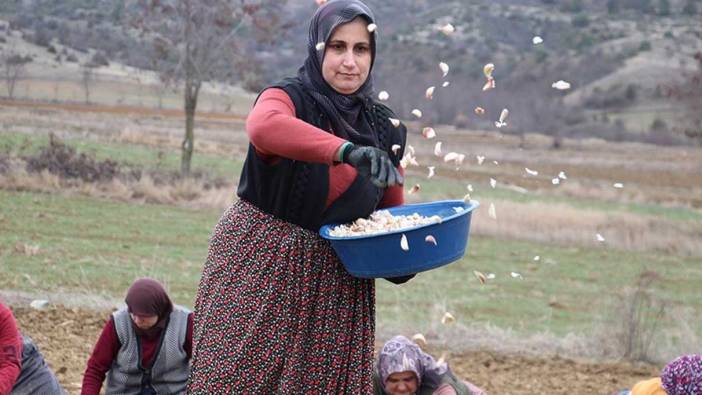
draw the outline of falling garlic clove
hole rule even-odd
[[[389,93],[386,91],[380,91],[378,95],[378,99],[382,101],[385,101],[389,99]]]
[[[501,113],[499,118],[499,122],[504,123],[505,123],[507,118],[509,114],[509,110],[505,108],[501,111]]]
[[[485,156],[477,155],[476,154],[476,158],[477,160],[479,165],[482,165],[485,159]]]
[[[437,243],[437,242],[433,235],[427,235],[425,238],[425,242],[429,243],[433,243],[436,247]]]
[[[567,179],[567,177],[564,171],[560,171],[558,175],[559,178],[565,180]]]
[[[455,28],[452,24],[448,23],[438,28],[444,34],[448,36],[455,32]]]
[[[396,128],[400,126],[401,123],[399,119],[392,118],[388,118],[393,126]]]
[[[426,347],[428,343],[427,342],[423,334],[419,333],[416,333],[416,334],[412,336],[412,340],[419,345],[422,346]]]
[[[409,251],[409,247],[407,238],[405,234],[402,234],[401,240],[400,243],[401,248],[405,251]]]
[[[433,95],[435,88],[435,86],[431,86],[427,88],[425,92],[425,96],[428,100],[432,100],[433,99]]]
[[[466,193],[468,194],[464,195],[463,199],[462,200],[466,203],[468,203],[472,200],[471,197],[470,193]]]
[[[429,172],[427,177],[428,179],[432,178],[435,174],[435,166],[428,166],[428,170]]]
[[[442,142],[440,141],[436,143],[434,149],[434,155],[437,156],[441,156],[442,154],[441,148],[442,144]]]
[[[475,270],[474,269],[473,273],[480,283],[484,285],[486,282],[486,278],[484,274],[479,271]]]
[[[621,189],[624,187],[623,183],[614,183],[613,186],[614,188]]]
[[[476,107],[474,110],[475,114],[478,115],[482,115],[486,112],[485,111],[482,107]]]
[[[604,242],[605,240],[605,238],[599,233],[597,233],[596,236],[596,240],[599,242]]]
[[[416,117],[419,118],[423,117],[422,116],[422,111],[418,109],[413,109],[411,113]]]
[[[511,272],[510,274],[512,278],[524,279],[523,278],[523,277],[520,273],[516,272]]]
[[[474,190],[472,184],[468,184],[466,187],[469,192],[473,192]]]
[[[534,170],[532,170],[528,168],[524,167],[526,168],[524,168],[525,170],[529,175],[536,176],[538,175],[538,171]]]
[[[448,152],[444,157],[444,162],[448,162],[457,160],[459,156],[459,154],[455,152]]]
[[[408,192],[408,194],[413,194],[419,191],[421,187],[420,184],[415,184]]]
[[[495,205],[494,207],[494,203],[490,203],[488,211],[489,217],[496,220],[497,219]]]
[[[445,81],[442,83],[442,87],[444,87],[444,88],[449,86],[450,84],[450,82],[449,81]]]
[[[494,78],[490,77],[484,85],[482,89],[484,91],[491,90],[489,89],[494,89],[496,85],[495,82]]]
[[[325,49],[325,44],[324,42],[320,42],[316,44],[315,47],[317,51],[321,51]]]
[[[534,36],[532,39],[532,43],[535,45],[537,45],[543,43],[543,39],[539,36]]]
[[[367,26],[367,29],[369,33],[373,33],[377,28],[377,25],[374,23],[372,23]]]
[[[495,68],[494,64],[493,63],[489,63],[485,65],[484,64],[483,70],[485,77],[489,79],[492,78],[492,74]]]
[[[490,186],[494,189],[496,186],[497,182],[494,178],[490,178]]]
[[[391,148],[392,152],[395,154],[397,154],[397,151],[402,147],[398,144],[393,144]]]
[[[553,185],[557,185],[560,184],[560,179],[557,177],[556,177],[551,180]]]
[[[561,80],[557,81],[552,84],[552,88],[559,90],[566,90],[570,89],[571,85],[571,84],[565,81]]]
[[[449,71],[449,65],[444,62],[440,62],[439,65],[440,68],[442,72],[442,77],[446,77]]]
[[[455,322],[455,318],[451,313],[447,312],[446,311],[441,320],[441,323],[444,325],[449,325],[454,323]]]
[[[425,127],[424,129],[423,127],[422,133],[423,137],[427,139],[431,139],[436,137],[436,133],[434,129],[430,127]]]

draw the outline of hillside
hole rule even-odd
[[[421,108],[425,114],[421,122],[426,124],[445,123],[475,129],[494,129],[493,122],[502,108],[510,108],[509,133],[539,132],[565,137],[599,137],[617,140],[635,139],[664,143],[688,143],[682,131],[689,127],[689,108],[665,95],[665,88],[682,83],[698,67],[692,56],[702,50],[702,0],[621,1],[585,0],[471,1],[459,0],[368,0],[369,5],[377,12],[379,45],[375,74],[376,89],[390,92],[390,104],[406,119],[413,108]],[[54,2],[43,0],[26,0],[0,4],[0,16],[9,21],[9,27],[0,32],[0,36],[16,34],[51,53],[56,65],[73,62],[77,71],[79,64],[102,59],[107,63],[119,62],[136,69],[150,69],[150,42],[133,34],[126,26],[134,16],[127,1],[77,0]],[[277,79],[295,72],[305,52],[307,20],[317,5],[311,1],[288,1],[281,9],[282,17],[294,22],[269,44],[259,46],[235,67],[234,74],[229,66],[220,72],[220,81],[241,85],[254,91]],[[482,93],[482,65],[494,62],[497,89]],[[431,85],[440,87],[444,80],[451,82],[447,88],[438,88],[431,103],[424,98],[424,90]],[[559,91],[551,88],[551,83],[562,79],[571,83],[571,90]],[[0,51],[6,54],[19,51],[4,38],[0,42]],[[442,34],[437,28],[449,22],[457,29],[452,35]],[[452,68],[446,78],[442,80],[438,64],[442,60]],[[476,105],[485,108],[488,116],[480,118],[472,114]],[[543,38],[543,44],[532,44],[535,34]],[[243,31],[241,41],[250,45],[250,37]]]

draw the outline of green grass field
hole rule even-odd
[[[551,333],[561,336],[571,333],[586,333],[611,314],[607,309],[618,301],[624,289],[635,286],[639,273],[654,270],[660,277],[654,289],[656,297],[672,306],[690,307],[697,317],[702,311],[702,301],[698,296],[698,280],[702,275],[699,258],[680,257],[668,254],[635,252],[610,248],[554,245],[525,241],[472,236],[467,255],[454,264],[419,275],[408,284],[397,286],[385,281],[377,281],[377,327],[398,331],[428,332],[439,321],[444,311],[449,311],[462,323],[480,322],[512,330],[520,334]],[[189,209],[172,206],[128,203],[88,197],[0,190],[0,288],[30,291],[88,292],[120,298],[135,277],[147,275],[165,281],[176,303],[192,306],[211,231],[222,211],[218,209]],[[644,216],[657,216],[680,221],[700,221],[702,214],[691,209],[629,203],[614,203],[531,193],[525,194],[481,185],[473,196],[479,200],[499,199],[518,202],[558,203],[605,212],[626,212]],[[110,158],[131,166],[174,171],[178,169],[179,151],[168,151],[160,155],[158,147],[68,139],[67,144],[99,159]],[[34,154],[47,144],[47,137],[5,132],[0,135],[0,152],[18,156]],[[238,175],[242,163],[232,158],[196,154],[193,168],[205,170],[208,174],[229,177]],[[437,177],[431,180],[409,176],[406,184],[422,182],[422,199],[461,198],[445,192],[465,189],[454,181]],[[482,286],[473,274],[474,270],[495,274],[495,279]],[[24,245],[39,247],[36,254],[24,252]],[[512,278],[511,272],[519,272],[524,279]],[[700,330],[699,319],[690,323]]]
[[[558,334],[587,332],[602,314],[601,308],[625,287],[634,285],[638,274],[644,270],[654,270],[664,278],[656,294],[676,305],[692,306],[697,312],[702,311],[702,301],[697,296],[702,267],[693,259],[602,249],[551,246],[534,243],[475,237],[470,240],[469,252],[462,260],[447,267],[421,274],[404,286],[396,286],[384,281],[378,281],[378,326],[427,328],[431,322],[439,320],[437,309],[445,308],[463,322],[480,321],[528,333],[548,331]],[[192,210],[160,205],[136,205],[97,199],[67,197],[45,194],[0,191],[0,259],[0,288],[31,291],[78,290],[120,297],[134,278],[143,275],[153,276],[167,283],[174,299],[179,303],[191,305],[207,250],[208,236],[220,213],[213,210]],[[482,286],[473,275],[473,270],[496,273],[496,278]],[[38,254],[29,256],[16,249],[21,244],[40,246]],[[523,279],[511,278],[511,271],[522,273]],[[533,262],[534,255],[540,255],[541,261]],[[558,301],[557,309],[548,304]]]

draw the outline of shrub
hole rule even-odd
[[[84,181],[107,181],[111,180],[119,174],[119,167],[117,162],[111,160],[99,161],[82,153],[78,154],[74,148],[66,145],[52,133],[48,146],[41,150],[41,152],[35,156],[25,158],[27,165],[27,171],[32,172],[41,172],[46,170],[63,178],[78,178]]]

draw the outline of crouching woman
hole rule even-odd
[[[466,381],[461,380],[454,375],[445,362],[438,362],[430,355],[422,351],[417,344],[403,336],[396,336],[386,342],[380,352],[377,365],[373,375],[374,395],[487,395],[482,389]]]
[[[185,389],[190,370],[190,361],[192,350],[192,335],[193,317],[190,311],[180,306],[174,306],[162,285],[153,279],[144,278],[136,280],[129,289],[125,300],[127,307],[114,312],[102,331],[87,365],[83,380],[82,395],[96,395],[100,393],[103,381],[107,375],[106,394],[126,394],[143,395],[166,394],[185,394]]]

